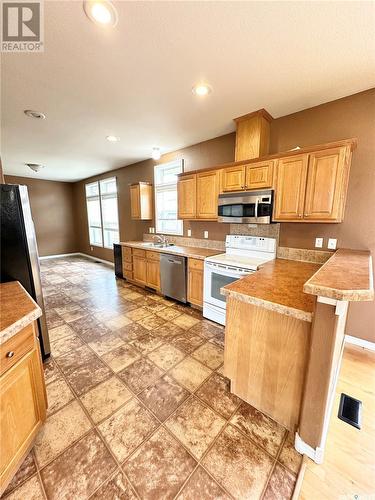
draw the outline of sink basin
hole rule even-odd
[[[174,246],[174,244],[172,243],[162,243],[146,242],[142,242],[141,245],[146,247],[163,248]]]

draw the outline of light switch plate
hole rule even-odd
[[[323,238],[319,238],[321,237],[315,239],[315,247],[318,248],[322,248],[323,246]]]
[[[191,229],[188,229],[187,232],[187,236],[190,237],[191,237],[192,234]]]
[[[328,243],[328,249],[335,250],[337,245],[337,239],[329,238]]]
[[[208,231],[204,231],[204,238],[207,239],[208,237]]]

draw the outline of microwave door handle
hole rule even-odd
[[[258,209],[259,199],[256,200],[255,209],[255,218],[258,218]]]

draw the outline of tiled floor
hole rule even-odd
[[[301,458],[294,450],[287,432],[277,424],[229,392],[228,381],[222,374],[224,332],[221,327],[203,319],[199,312],[140,289],[114,277],[113,269],[80,257],[42,261],[42,273],[47,316],[52,348],[52,358],[45,366],[49,406],[47,422],[37,438],[35,446],[7,490],[5,498],[18,500],[57,499],[174,499],[291,499]]]

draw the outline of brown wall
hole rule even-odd
[[[5,175],[5,181],[8,183],[26,185],[28,189],[33,220],[34,220],[39,252],[40,256],[77,252],[78,250],[74,220],[74,208],[73,187],[73,183],[50,181]]]
[[[274,120],[271,125],[271,136],[270,153],[285,151],[296,146],[307,146],[354,137],[358,138],[358,148],[354,151],[353,157],[345,219],[342,224],[281,224],[280,245],[301,248],[313,248],[315,237],[324,237],[326,246],[328,237],[338,238],[338,247],[370,249],[375,255],[375,228],[374,213],[375,187],[375,88],[367,91]],[[130,220],[129,183],[139,181],[153,181],[153,169],[154,161],[148,160],[89,179],[93,180],[111,175],[117,175],[119,186],[120,240],[141,239],[143,234],[154,222],[138,222]],[[234,160],[235,134],[229,134],[169,154],[163,155],[159,163],[163,163],[178,158],[185,159],[185,171],[203,168]],[[375,305],[371,303],[351,304],[347,330],[348,334],[375,341],[375,320]],[[88,243],[87,219],[84,195],[85,180],[74,185],[78,240],[80,251],[112,261],[112,251],[95,247],[91,252]],[[193,237],[203,237],[203,230],[208,229],[210,239],[224,239],[228,231],[227,225],[210,222],[192,222],[184,224],[184,234],[191,227]]]

